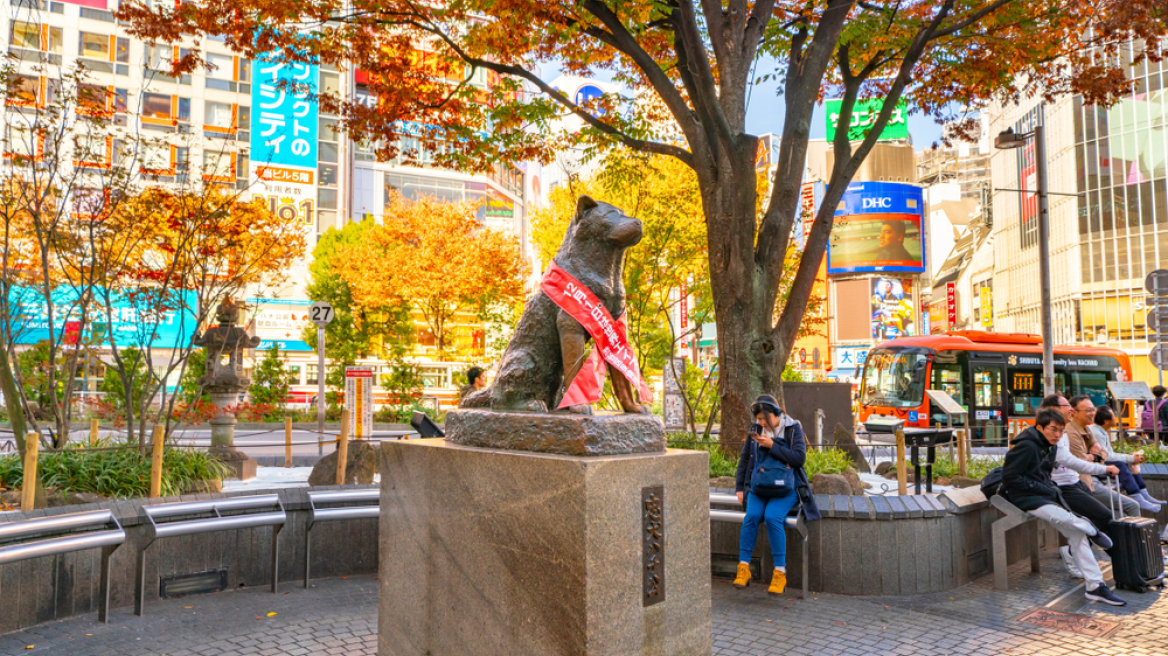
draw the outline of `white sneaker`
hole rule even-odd
[[[1073,578],[1082,579],[1084,578],[1081,572],[1075,563],[1070,551],[1069,546],[1061,546],[1059,551],[1063,561],[1068,571]]]

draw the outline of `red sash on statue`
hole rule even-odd
[[[624,313],[618,320],[614,320],[601,301],[584,285],[552,261],[541,284],[541,289],[558,306],[583,325],[595,342],[595,347],[567,389],[558,409],[574,405],[596,403],[602,396],[605,371],[602,360],[613,366],[625,376],[639,392],[643,401],[651,402],[652,396],[650,388],[641,378],[635,357],[629,345]],[[566,370],[571,363],[565,363]]]

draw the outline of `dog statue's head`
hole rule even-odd
[[[610,204],[596,201],[587,196],[581,196],[578,201],[575,215],[572,221],[568,239],[578,242],[608,242],[620,248],[626,248],[636,245],[643,237],[643,226],[640,220],[628,216],[620,209]]]

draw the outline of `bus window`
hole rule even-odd
[[[865,363],[864,404],[901,408],[915,408],[920,406],[924,397],[925,371],[929,357],[924,352],[895,351],[888,349],[875,349],[869,353]]]
[[[1010,414],[1014,416],[1035,416],[1042,399],[1042,370],[1028,370],[1010,369],[1008,376],[1008,390],[1011,401]]]
[[[1103,372],[1089,372],[1071,371],[1070,375],[1072,382],[1071,389],[1073,395],[1087,395],[1096,407],[1106,405],[1108,401],[1107,374]]]

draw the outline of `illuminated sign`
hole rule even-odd
[[[828,273],[891,272],[906,272],[923,273],[925,269],[923,242],[923,190],[912,184],[863,182],[850,184],[835,213],[835,224],[828,250]]]
[[[884,99],[856,100],[850,118],[848,136],[850,141],[862,141],[870,130],[883,108]],[[897,104],[893,110],[887,124],[879,137],[880,140],[901,139],[908,139],[907,118],[907,103],[902,99]],[[826,140],[830,143],[835,139],[843,101],[839,99],[825,101],[827,127]]]

